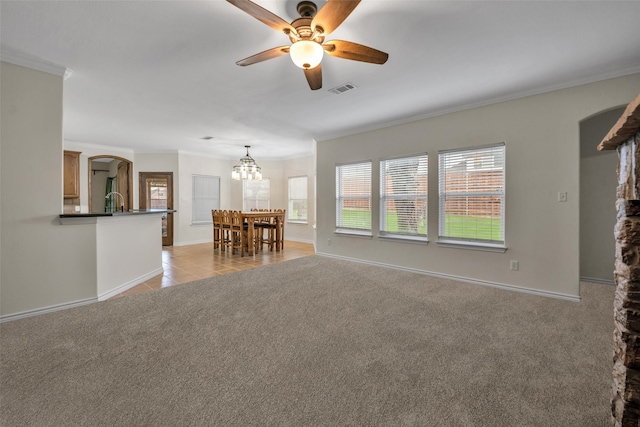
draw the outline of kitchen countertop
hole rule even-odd
[[[103,217],[110,217],[132,215],[138,215],[160,213],[172,213],[176,212],[175,210],[159,209],[136,209],[127,211],[121,212],[122,211],[111,212],[105,212],[83,213],[78,213],[60,214],[59,218],[80,218]]]

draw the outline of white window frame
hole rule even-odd
[[[263,178],[260,180],[243,180],[243,211],[248,211],[254,208],[261,209],[270,209],[270,178]],[[267,197],[258,197],[258,196],[249,198],[247,195],[247,186],[256,185],[264,185],[265,182],[267,182],[269,188]]]
[[[336,233],[371,236],[372,224],[372,193],[371,189],[372,173],[372,160],[336,165]],[[343,213],[345,203],[358,200],[367,200],[367,208],[369,219],[369,227],[366,226],[366,221],[360,224],[354,223],[349,224],[344,222]],[[360,191],[349,194],[343,194],[343,182],[347,174],[357,174],[362,181],[362,187],[353,189]]]
[[[502,252],[506,251],[505,240],[505,172],[506,159],[504,143],[449,150],[438,151],[439,173],[439,230],[438,245],[443,246],[474,248],[484,250]],[[492,214],[498,213],[498,224],[495,228],[491,220],[483,220],[484,224],[489,223],[488,232],[486,226],[477,222],[481,216],[469,215],[466,220],[464,215],[460,215],[463,223],[458,229],[458,234],[447,230],[447,215],[453,215],[454,208],[446,204],[454,199],[462,199],[473,209],[475,205],[469,203],[469,198],[478,197],[491,197],[494,201],[488,205]],[[469,179],[476,173],[483,179],[487,176],[480,174],[490,172],[493,179],[500,178],[498,183],[488,184],[484,188],[480,183]],[[465,181],[465,190],[461,192],[460,188],[451,189],[455,184],[459,186],[462,176]],[[487,232],[492,235],[489,239],[476,237]],[[468,237],[475,233],[475,237]],[[460,236],[464,233],[469,236]],[[498,238],[492,236],[497,234]]]
[[[305,176],[288,177],[288,199],[287,218],[287,222],[292,223],[308,224],[308,178],[305,174]],[[292,182],[295,182],[299,180],[303,182],[300,188],[302,188],[304,194],[292,194]],[[296,202],[301,203],[306,206],[304,214],[305,215],[297,214],[294,208]]]
[[[380,221],[379,225],[380,231],[380,237],[389,238],[422,241],[427,242],[428,173],[428,153],[414,154],[416,155],[400,156],[380,159]],[[387,230],[387,202],[397,202],[398,201],[409,201],[413,202],[413,209],[416,225],[415,231],[401,230],[393,231]],[[416,186],[411,192],[407,187],[403,192],[402,189],[397,195],[393,186],[393,181],[389,184],[388,176],[393,180],[393,175],[388,172],[389,167],[392,166],[407,168],[409,162],[417,162],[416,176],[424,176],[427,181],[423,187],[419,183],[419,179],[415,181]],[[419,233],[420,223],[424,224],[424,233]],[[422,205],[424,209],[416,209],[417,205]]]
[[[220,176],[215,176],[192,174],[192,218],[191,225],[211,225],[212,221],[211,210],[216,209],[220,209]]]

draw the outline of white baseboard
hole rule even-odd
[[[174,242],[173,246],[187,246],[191,245],[207,243],[212,243],[213,241],[211,237],[210,239],[200,240],[195,241],[179,242]]]
[[[21,312],[7,315],[0,316],[0,323],[24,318],[33,316],[57,311],[93,303],[97,302],[99,300],[95,297],[85,299],[56,305]]]
[[[291,238],[287,237],[285,240],[285,242],[289,241],[296,242],[300,243],[311,244],[315,245],[315,242],[312,240],[305,239]]]
[[[316,253],[316,255],[360,263],[388,268],[447,279],[473,284],[492,287],[512,291],[565,300],[576,302],[580,302],[582,297],[554,292],[540,290],[511,285],[469,278],[446,274],[437,273],[423,270],[376,262],[341,256],[332,254],[322,253]]]
[[[131,288],[159,274],[163,274],[163,268],[161,267],[132,281],[126,283],[110,291],[95,297],[36,309],[7,315],[0,316],[0,323],[52,312],[106,300]]]
[[[213,239],[208,239],[204,240],[195,241],[181,242],[174,242],[174,246],[185,246],[198,244],[209,243],[213,243]],[[302,243],[313,244],[315,247],[315,242],[312,240],[303,239],[291,238],[287,237],[284,242],[289,241]]]
[[[156,276],[163,273],[163,268],[161,267],[132,281],[126,283],[98,296],[98,301],[104,301],[127,290],[132,288],[139,284]]]
[[[582,281],[593,283],[605,284],[610,285],[615,285],[615,281],[611,279],[605,279],[597,278],[585,277],[581,276],[579,280]]]

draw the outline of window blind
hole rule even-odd
[[[336,227],[339,229],[371,230],[371,161],[366,162],[356,163],[336,166]]]
[[[428,156],[424,154],[400,158],[384,159],[380,160],[380,235],[393,234],[415,236],[426,236],[428,176]]]
[[[249,211],[252,209],[270,209],[270,182],[269,178],[264,178],[261,180],[243,180],[243,211]]]
[[[167,179],[147,179],[146,184],[149,190],[147,205],[154,209],[167,209]]]
[[[196,225],[207,224],[211,224],[212,220],[211,209],[220,209],[220,177],[203,175],[192,175],[192,224]]]
[[[307,222],[307,178],[305,175],[300,177],[290,177],[288,180],[288,203],[287,216],[289,221],[294,221]]]
[[[476,242],[504,243],[504,227],[505,147],[503,143],[496,145],[456,150],[439,151],[439,238]]]

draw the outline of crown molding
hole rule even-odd
[[[114,146],[105,145],[93,143],[89,143],[73,140],[68,139],[64,139],[64,149],[86,149],[103,150],[107,152],[117,152],[121,154],[125,153],[131,155],[135,154],[133,149],[129,148]]]
[[[523,98],[575,87],[579,86],[640,73],[640,66],[636,65],[624,69],[603,73],[585,78],[572,80],[563,83],[547,86],[532,90],[516,92],[505,96],[496,97],[480,101],[463,104],[454,107],[439,109],[427,113],[406,117],[396,120],[385,122],[380,122],[367,126],[360,127],[354,130],[346,130],[320,135],[315,138],[316,142],[322,142],[396,126],[467,110],[519,99]]]
[[[0,60],[9,63],[58,76],[63,77],[64,80],[68,79],[72,74],[72,70],[62,66],[48,62],[34,56],[29,55],[23,52],[15,51],[3,46],[4,47],[0,47]]]

